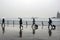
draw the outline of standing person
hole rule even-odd
[[[26,29],[28,24],[26,20],[26,22]]]
[[[23,30],[22,22],[22,18],[21,17],[19,22],[20,26],[20,30],[21,28],[21,26]]]
[[[52,26],[52,21],[49,17],[48,26],[49,29],[49,26]]]
[[[13,21],[13,28],[14,26],[14,19]]]
[[[42,28],[43,30],[43,25],[44,25],[42,20]]]
[[[3,33],[4,35],[5,29],[5,19],[3,17],[2,21],[2,25],[1,25]]]
[[[2,22],[2,26],[5,26],[5,19],[3,17]]]

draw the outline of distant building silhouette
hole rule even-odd
[[[60,13],[58,11],[57,14],[57,18],[60,18]]]

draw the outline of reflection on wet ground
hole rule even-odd
[[[48,30],[48,26],[44,26],[43,29],[41,27],[43,26],[38,26],[38,29],[36,30],[32,30],[31,25],[28,25],[27,28],[24,24],[23,26],[23,30],[19,28],[19,25],[15,25],[14,27],[11,25],[7,26],[6,24],[5,29],[4,29],[5,28],[0,26],[0,40],[60,40],[60,27],[58,26],[57,25],[55,30],[52,30],[50,27]],[[5,31],[4,35],[2,32],[5,30]]]

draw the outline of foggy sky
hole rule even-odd
[[[54,17],[55,16],[56,17],[58,11],[60,11],[60,0],[0,0],[0,18],[3,17],[13,18],[18,17],[38,17],[43,18]]]

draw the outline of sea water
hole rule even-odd
[[[35,19],[36,22],[34,22],[38,25],[41,25],[43,20],[44,27],[45,26],[49,25],[48,24],[48,18],[38,18],[40,19]],[[15,18],[17,19],[11,18],[13,19],[5,19],[5,24],[11,24],[9,25],[13,24],[13,20],[15,25],[19,25],[19,19]],[[32,25],[32,23],[33,19],[29,18],[31,19],[27,18],[22,18],[23,22],[23,25],[26,25],[26,20],[28,25]],[[52,19],[52,24],[60,26],[60,19]],[[0,19],[0,25],[2,23],[2,19]],[[7,21],[8,21],[8,22],[7,23]]]

